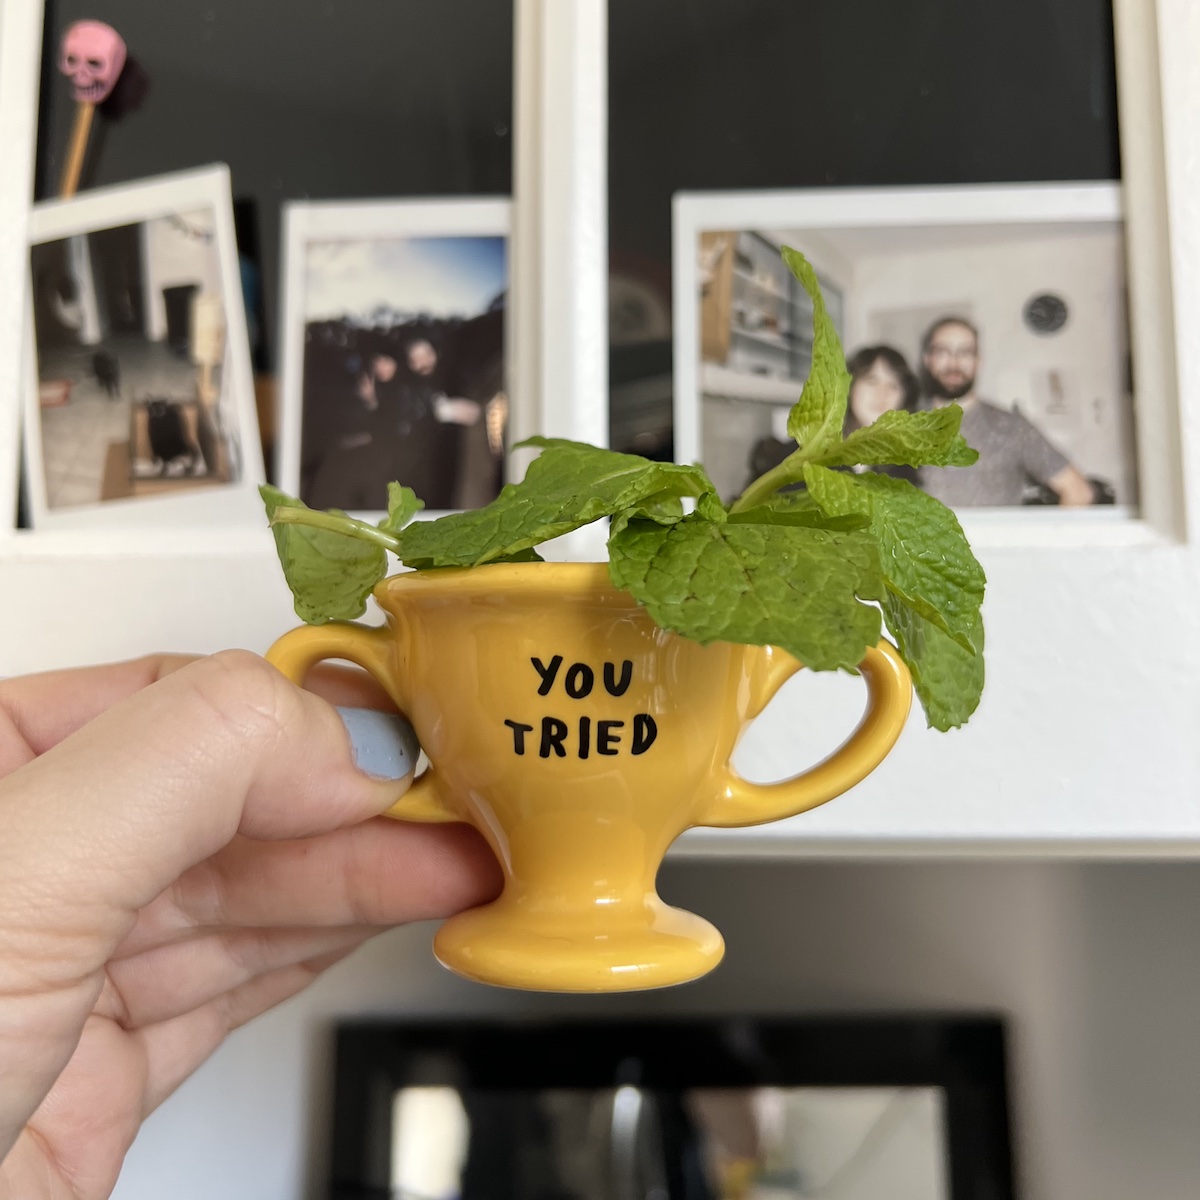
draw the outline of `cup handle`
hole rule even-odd
[[[807,811],[842,794],[874,770],[894,746],[906,722],[912,700],[911,676],[894,647],[885,640],[869,650],[858,668],[867,684],[868,697],[866,712],[854,732],[830,757],[795,777],[772,784],[756,784],[743,779],[729,767],[714,799],[693,820],[696,825],[719,827],[749,826],[780,820]],[[755,707],[757,714],[786,678],[799,668],[798,664],[786,670],[772,669],[769,691]]]
[[[285,634],[272,645],[265,657],[293,683],[301,687],[308,672],[319,661],[330,658],[344,659],[361,666],[376,678],[399,707],[394,672],[394,634],[386,627],[370,627],[347,622],[333,622],[325,625],[298,627]],[[429,767],[383,815],[400,820],[423,822],[456,822],[464,819],[448,809],[441,798],[433,768]]]

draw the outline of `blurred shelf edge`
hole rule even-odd
[[[764,855],[798,859],[1035,856],[1051,858],[1200,858],[1200,817],[1170,800],[1114,809],[1083,788],[1077,799],[1062,783],[1061,770],[1032,770],[1018,806],[1001,774],[972,769],[979,760],[992,761],[1025,730],[1028,714],[1010,700],[1027,695],[1013,678],[996,681],[993,716],[950,743],[923,729],[923,718],[914,711],[907,734],[884,766],[843,800],[813,814],[745,830],[704,829],[687,834],[671,853],[739,859]],[[205,654],[236,646],[262,654],[283,633],[299,624],[270,539],[259,529],[220,530],[193,531],[186,549],[161,536],[137,538],[108,529],[103,538],[66,530],[9,538],[0,549],[0,677],[139,657],[154,652]],[[769,722],[742,769],[786,776],[796,728],[814,728],[810,701],[800,693],[782,696],[760,719]],[[939,787],[912,803],[895,804],[910,779],[939,779],[955,789],[969,776],[976,792],[970,805],[939,803]],[[1064,761],[1078,763],[1095,730],[1076,724],[1061,730]],[[600,558],[599,529],[591,526],[593,542],[556,546],[558,553]],[[1169,725],[1170,701],[1165,698],[1148,723],[1169,741],[1179,735]],[[378,624],[382,616],[371,606],[364,622]]]
[[[71,561],[149,564],[168,572],[176,563],[196,563],[223,570],[230,565],[268,566],[282,585],[282,575],[275,545],[265,526],[200,527],[125,529],[63,529],[6,531],[0,538],[0,581],[10,569],[32,563],[49,564],[60,570]],[[555,560],[576,560],[604,552],[604,531],[597,526],[589,526],[544,544],[540,549],[547,558]],[[379,514],[354,513],[360,518],[377,518]],[[406,569],[391,561],[390,570]]]
[[[786,353],[792,353],[796,344],[807,350],[808,345],[802,338],[796,338],[794,342],[787,340],[793,336],[785,331],[778,334],[773,334],[769,332],[761,332],[737,326],[733,326],[730,331],[732,336],[750,340],[772,349]]]
[[[0,573],[12,564],[29,561],[61,561],[67,558],[141,560],[209,559],[214,560],[261,558],[278,566],[273,540],[265,534],[265,526],[197,527],[164,527],[139,528],[60,528],[6,531],[0,538]]]
[[[701,391],[704,396],[729,399],[753,401],[777,405],[781,404],[794,405],[799,398],[803,382],[737,371],[716,363],[706,362],[701,365]]]
[[[1081,836],[1069,833],[1031,834],[1002,829],[966,832],[952,830],[900,835],[883,831],[813,831],[804,827],[802,815],[771,826],[719,829],[696,826],[684,832],[667,852],[667,859],[745,860],[754,859],[876,862],[880,861],[1017,860],[1045,859],[1062,862],[1091,861],[1191,861],[1200,859],[1200,836],[1136,832]]]
[[[211,653],[227,647],[242,647],[262,654],[283,633],[299,624],[272,540],[263,525],[220,528],[14,531],[0,538],[0,677],[142,656],[154,652]],[[594,525],[545,545],[548,559],[598,560],[604,558],[604,530]],[[361,622],[380,624],[382,615],[371,603]],[[390,571],[405,570],[392,561]]]
[[[756,277],[739,268],[735,267],[732,276],[745,282],[747,286],[756,289],[788,306],[797,310],[811,318],[812,304],[805,294],[803,297],[791,295],[780,288]]]

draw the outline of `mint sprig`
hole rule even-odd
[[[392,481],[388,486],[388,509],[386,519],[380,524],[380,528],[387,532],[398,533],[425,507],[424,503],[412,489]]]
[[[984,637],[982,618],[978,613],[969,636],[976,650],[968,652],[932,622],[924,619],[911,607],[891,595],[884,598],[883,611],[887,625],[910,672],[930,726],[944,732],[964,724],[975,711],[981,697],[985,678],[983,647]]]
[[[333,619],[351,619],[363,614],[372,589],[387,570],[387,552],[397,549],[394,535],[351,518],[338,510],[316,511],[268,484],[260,489],[287,583],[293,593],[295,610],[304,621],[318,624]]]
[[[696,512],[669,526],[645,519],[632,520],[608,540],[610,574],[614,583],[639,599],[656,623],[705,644],[717,641],[775,645],[790,652],[814,670],[854,669],[881,634],[880,612],[863,600],[883,598],[877,547],[867,532],[838,532],[799,525],[717,521]]]
[[[826,467],[873,465],[964,467],[972,465],[978,460],[978,452],[968,446],[959,433],[963,412],[956,403],[939,409],[911,413],[901,410],[886,412],[871,425],[854,431],[846,438],[820,455],[819,463]]]
[[[436,521],[412,524],[401,533],[397,553],[404,565],[421,568],[476,566],[503,560],[604,517],[659,506],[665,512],[681,512],[680,499],[715,492],[702,467],[651,462],[638,456],[618,453],[567,440],[532,437],[520,445],[538,447],[544,452],[531,464],[522,483],[506,485],[495,500],[483,508],[448,515]]]
[[[808,463],[804,474],[809,493],[826,517],[858,516],[868,520],[879,551],[884,578],[889,592],[925,619],[934,623],[967,651],[975,650],[971,638],[984,595],[985,577],[953,512],[906,480],[873,474],[846,474]]]
[[[784,246],[782,255],[789,268],[807,292],[813,305],[814,347],[810,372],[799,400],[789,414],[787,432],[808,456],[816,456],[841,442],[851,380],[836,331],[825,304],[815,272],[801,253]]]
[[[911,672],[930,725],[943,731],[965,723],[977,706],[983,684],[983,574],[952,511],[905,480],[846,468],[892,465],[968,467],[978,457],[960,436],[961,411],[955,404],[929,413],[892,412],[843,438],[850,381],[843,352],[812,268],[800,253],[784,247],[784,258],[812,299],[814,334],[811,372],[787,425],[797,449],[726,506],[701,465],[664,464],[563,439],[533,438],[524,443],[542,450],[520,483],[506,485],[489,506],[429,521],[412,520],[423,505],[410,489],[390,484],[388,516],[376,526],[335,511],[317,512],[271,487],[261,489],[283,568],[301,618],[311,623],[361,616],[371,590],[387,573],[388,553],[408,567],[427,570],[540,560],[535,547],[596,520],[609,519],[609,571],[615,585],[630,592],[658,625],[700,642],[723,641],[780,646],[814,670],[853,669],[886,625]]]

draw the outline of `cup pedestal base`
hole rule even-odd
[[[437,933],[433,949],[441,964],[466,978],[496,986],[543,991],[604,993],[664,987],[696,979],[716,967],[724,955],[724,942],[715,927],[699,916],[664,904],[654,895],[636,909],[616,912],[605,906],[594,912],[541,912],[531,904],[501,899],[450,918]]]

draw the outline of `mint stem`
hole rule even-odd
[[[282,523],[298,523],[320,528],[374,542],[398,556],[400,543],[397,538],[370,524],[350,517],[312,509],[292,507],[278,507],[271,520],[271,525]]]
[[[728,509],[731,514],[752,509],[767,499],[782,487],[799,482],[803,475],[795,469],[802,466],[807,457],[802,450],[797,450],[775,467],[765,473],[748,486]]]

